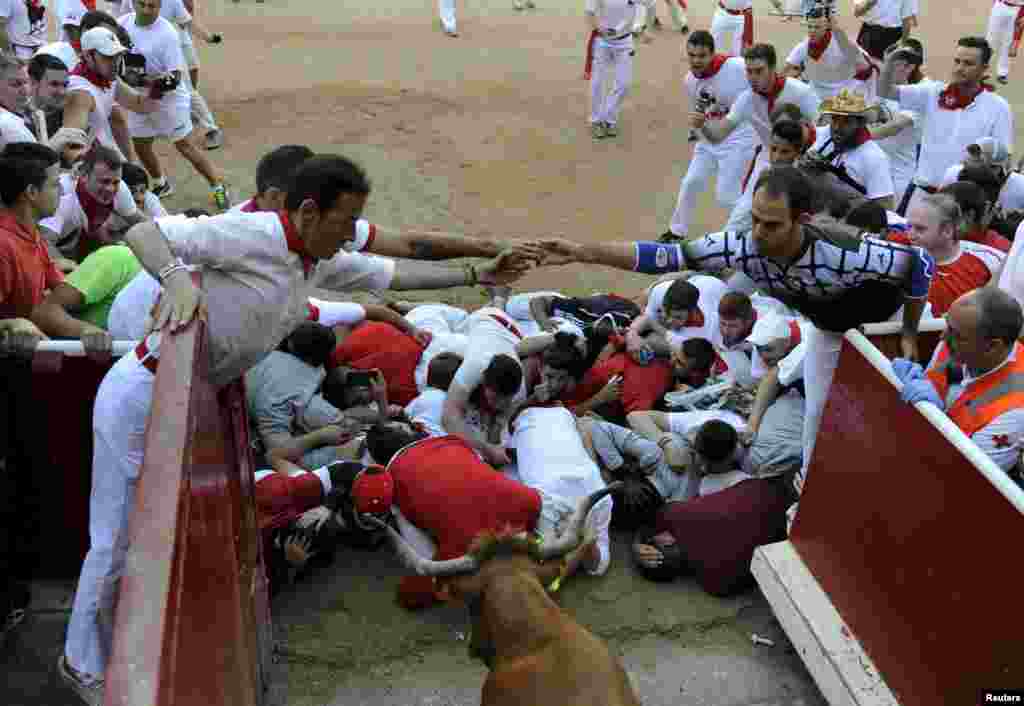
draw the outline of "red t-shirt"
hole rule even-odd
[[[996,249],[1004,253],[1009,253],[1012,244],[1009,240],[993,230],[990,229],[983,232],[974,231],[966,235],[962,236],[961,240],[968,241],[991,247]]]
[[[51,260],[45,243],[35,228],[28,230],[15,219],[12,211],[5,209],[0,212],[0,318],[28,318],[35,306],[42,301],[45,292],[65,280]]]
[[[533,532],[541,509],[541,498],[537,490],[509,478],[482,461],[474,450],[462,439],[452,436],[428,438],[396,454],[388,467],[395,481],[394,502],[409,521],[432,536],[437,545],[437,560],[453,559],[465,553],[476,536],[485,531],[503,530],[508,527]],[[425,577],[405,577],[399,588],[399,598],[406,608],[425,607],[434,601],[433,581]]]
[[[968,292],[986,285],[991,279],[993,274],[1001,265],[1000,253],[992,248],[969,241],[960,241],[961,254],[954,261],[943,264],[936,263],[936,270],[930,285],[928,300],[931,305],[931,315],[936,318],[942,317],[956,299]],[[892,233],[888,240],[909,245],[910,239],[903,233]]]
[[[337,346],[328,363],[328,369],[345,366],[361,370],[379,369],[385,378],[389,403],[405,406],[419,394],[415,379],[415,371],[424,350],[415,339],[388,323],[368,321],[359,325]]]

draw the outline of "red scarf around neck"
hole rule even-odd
[[[80,177],[76,185],[76,196],[87,220],[85,231],[86,236],[96,233],[102,225],[106,222],[113,210],[113,201],[109,204],[104,204],[98,201],[86,188],[86,177]]]
[[[786,78],[782,75],[777,75],[773,84],[768,91],[762,92],[755,89],[754,92],[767,100],[768,104],[768,109],[769,115],[774,108],[776,100],[784,89],[786,84]]]
[[[980,85],[978,90],[969,94],[962,91],[959,85],[953,84],[948,85],[939,95],[939,104],[940,108],[950,110],[957,110],[964,109],[973,103],[977,96],[986,91],[992,91],[993,87],[983,81]]]
[[[703,72],[693,71],[695,77],[699,80],[706,80],[715,76],[720,70],[728,58],[731,58],[727,55],[721,54],[715,54],[708,65]]]
[[[820,60],[822,56],[827,49],[832,39],[832,31],[828,30],[820,39],[809,38],[808,43],[808,55],[816,61]]]
[[[288,250],[300,255],[304,274],[308,278],[311,271],[318,258],[308,253],[305,246],[287,212],[284,210],[277,212],[285,234]]]
[[[91,83],[105,90],[111,89],[112,81],[99,76],[95,71],[88,67],[84,59],[71,71],[72,75],[82,76]]]
[[[854,136],[854,148],[858,147],[873,139],[872,135],[867,127],[861,127]]]
[[[87,10],[92,11],[96,11],[96,0],[81,0],[82,4],[86,7]]]

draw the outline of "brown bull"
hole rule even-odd
[[[613,489],[609,487],[583,499],[564,533],[556,539],[533,544],[524,534],[485,539],[477,543],[469,555],[446,561],[431,561],[420,556],[394,530],[387,528],[398,553],[406,564],[419,575],[441,577],[450,593],[467,601],[474,622],[471,652],[482,658],[491,670],[482,690],[482,706],[640,706],[624,670],[605,643],[562,611],[544,588],[561,575],[564,556],[582,544],[587,514],[597,501]]]

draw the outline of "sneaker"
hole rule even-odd
[[[521,0],[514,0],[514,1],[513,5],[515,10],[520,11],[522,11],[525,7],[525,3]]]
[[[225,185],[221,183],[212,188],[211,193],[211,200],[219,211],[227,211],[231,205],[229,193]]]
[[[452,37],[458,37],[458,35],[457,31],[453,28],[444,28],[444,32],[447,36]]]
[[[215,150],[221,148],[223,145],[223,132],[219,129],[213,129],[206,133],[205,144],[205,148],[208,150]]]
[[[165,176],[163,180],[164,181],[155,183],[151,189],[151,192],[160,199],[164,199],[172,196],[175,192],[173,184]]]
[[[599,122],[591,123],[591,130],[593,139],[601,139],[606,136],[605,127],[603,123]]]
[[[1007,75],[1002,75],[997,77],[997,81],[1002,85],[1006,85],[1009,83]]]
[[[687,35],[690,31],[689,26],[684,24],[680,30],[681,34],[683,35]]]
[[[536,5],[534,1],[535,0],[525,0],[525,7],[529,9],[536,9]]]
[[[652,28],[656,30],[661,30],[663,26],[661,20],[655,15],[652,22]]]
[[[619,134],[616,124],[606,123],[605,122],[604,127],[605,137],[615,137]]]
[[[89,706],[103,706],[104,697],[104,680],[94,680],[88,681],[77,671],[68,664],[66,656],[62,654],[57,665],[58,674],[71,689],[76,692],[83,702]]]
[[[671,230],[668,230],[659,236],[658,241],[659,243],[672,244],[682,242],[686,240],[686,236],[675,235]]]

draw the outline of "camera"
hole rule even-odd
[[[156,79],[153,83],[150,94],[152,98],[159,99],[164,95],[175,90],[180,83],[180,77],[176,74],[163,74]]]
[[[119,68],[119,74],[124,81],[129,85],[136,88],[142,87],[145,83],[146,61],[144,55],[129,52],[123,55]]]
[[[695,105],[695,111],[705,115],[710,107],[716,102],[715,96],[705,89],[700,89]],[[699,140],[699,131],[690,127],[688,138],[688,142],[695,142]]]

